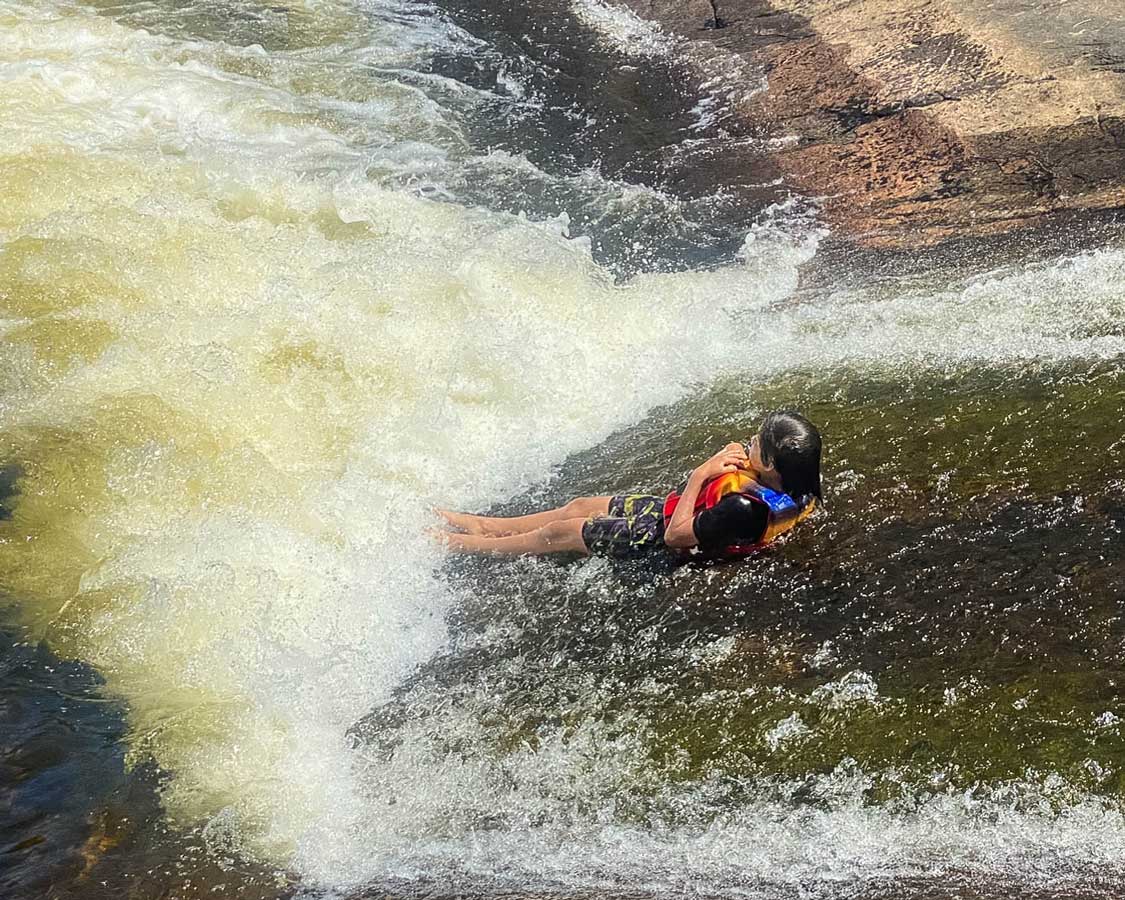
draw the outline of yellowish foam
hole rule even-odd
[[[677,391],[708,364],[683,343],[692,321],[707,319],[709,292],[719,282],[761,303],[774,288],[730,273],[712,278],[653,277],[622,287],[592,261],[586,243],[566,240],[562,227],[427,201],[371,185],[331,117],[309,116],[299,97],[216,65],[207,48],[135,30],[67,4],[37,8],[0,5],[0,135],[6,156],[0,168],[0,336],[7,349],[0,422],[0,460],[22,467],[11,519],[0,524],[0,588],[18,600],[26,623],[59,653],[88,660],[128,704],[132,758],[152,758],[171,775],[164,800],[173,818],[201,822],[226,809],[250,849],[284,861],[311,828],[340,817],[351,774],[345,729],[442,640],[446,590],[432,572],[439,553],[422,535],[430,503],[477,505],[545,477],[551,465]]]

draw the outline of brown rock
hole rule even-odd
[[[1125,207],[1125,20],[1119,0],[994,0],[986,5],[939,0],[733,0],[676,4],[658,0],[625,0],[636,11],[689,39],[694,54],[712,74],[723,55],[733,67],[751,63],[767,76],[768,88],[741,101],[740,114],[766,124],[776,137],[791,137],[773,152],[774,162],[798,190],[822,198],[824,215],[835,232],[865,246],[927,246],[951,237],[994,234],[1029,225],[1061,212]]]

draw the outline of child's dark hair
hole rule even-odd
[[[793,410],[780,410],[767,415],[759,430],[760,451],[763,461],[768,465],[773,465],[781,478],[784,492],[800,502],[801,497],[814,497],[821,500],[821,483],[820,468],[822,445],[820,433],[816,427],[802,415]]]

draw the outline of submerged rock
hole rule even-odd
[[[740,113],[766,125],[775,139],[771,156],[788,181],[803,193],[823,198],[824,215],[835,232],[862,246],[924,247],[955,237],[991,235],[1046,222],[1059,213],[1104,211],[1125,207],[1125,20],[1110,0],[996,0],[984,6],[939,0],[718,0],[682,3],[659,0],[622,0],[639,13],[690,40],[700,58],[730,55],[749,58],[765,71],[769,86],[740,102]]]

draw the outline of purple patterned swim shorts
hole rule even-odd
[[[583,525],[582,537],[590,554],[623,558],[637,556],[663,547],[664,522],[663,511],[664,498],[651,495],[630,494],[613,496],[610,500],[607,516],[591,516]]]

